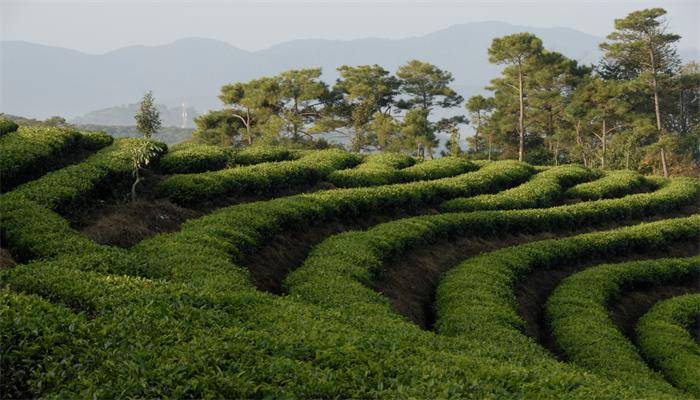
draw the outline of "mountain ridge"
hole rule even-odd
[[[255,51],[243,50],[226,41],[199,37],[185,37],[163,45],[141,45],[127,46],[101,54],[90,54],[71,49],[16,40],[0,42],[2,95],[0,99],[0,112],[38,118],[59,115],[72,118],[97,110],[138,101],[146,90],[153,90],[158,102],[171,106],[179,106],[183,101],[201,112],[220,106],[217,97],[220,87],[227,82],[244,81],[290,69],[320,67],[324,70],[323,79],[330,84],[338,77],[335,68],[341,65],[378,64],[393,72],[400,65],[414,58],[430,62],[453,73],[457,90],[466,97],[483,91],[483,87],[500,73],[501,66],[489,64],[486,51],[493,38],[527,30],[543,39],[546,48],[558,51],[583,63],[596,62],[600,54],[598,44],[605,39],[564,27],[546,28],[527,27],[491,21],[452,25],[452,26],[420,36],[396,39],[368,38],[346,40],[328,39],[295,39]],[[700,50],[691,49],[695,58]]]

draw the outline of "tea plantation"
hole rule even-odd
[[[0,137],[0,229],[3,260],[0,272],[0,398],[323,398],[678,399],[700,397],[699,289],[700,180],[650,177],[629,171],[599,171],[572,165],[543,168],[516,161],[470,161],[456,156],[423,161],[397,154],[360,155],[339,150],[233,149],[186,143],[171,147],[152,142],[158,157],[142,185],[139,206],[129,206],[133,150],[146,139],[120,139],[62,128],[4,128]],[[139,235],[136,245],[122,246],[87,233],[85,219],[104,219],[107,210],[167,207],[187,217],[185,222],[145,234],[128,229],[144,215],[109,225]]]

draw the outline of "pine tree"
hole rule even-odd
[[[161,125],[159,113],[155,107],[153,95],[151,91],[145,92],[145,94],[140,104],[139,110],[135,116],[138,130],[143,133],[145,138],[149,138],[160,129]]]

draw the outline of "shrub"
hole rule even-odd
[[[31,127],[22,127],[16,131],[0,136],[0,175],[2,179],[2,189],[5,191],[25,181],[34,178],[58,163],[65,153],[78,145],[80,137],[79,132],[65,128]]]
[[[440,206],[442,212],[461,212],[494,209],[512,209],[546,207],[551,205],[560,200],[566,187],[594,177],[594,173],[587,169],[575,166],[558,166],[539,173],[534,176],[527,182],[519,186],[496,194],[482,195],[469,198],[458,198],[447,201]]]
[[[569,198],[585,200],[596,200],[600,199],[620,197],[642,188],[647,184],[651,184],[652,188],[656,186],[651,181],[647,181],[644,176],[634,171],[623,170],[607,172],[602,178],[591,182],[582,183],[569,189],[566,194]]]
[[[159,169],[165,174],[188,173],[194,173],[218,170],[226,167],[231,161],[233,157],[233,150],[229,148],[186,142],[173,146],[168,153],[161,158],[159,164]]]
[[[695,323],[700,315],[700,294],[689,294],[675,297],[658,303],[640,319],[636,327],[638,345],[644,357],[663,373],[666,378],[676,386],[685,390],[697,398],[700,397],[700,383],[697,378],[700,370],[700,347],[690,334],[690,330],[697,327]],[[696,259],[695,268],[696,272],[700,268]]]
[[[453,176],[476,169],[475,164],[463,158],[457,157],[443,157],[438,159],[423,161],[415,165],[402,170],[402,181],[408,182],[413,181],[443,178]]]
[[[469,234],[481,236],[495,236],[505,233],[532,233],[556,230],[570,230],[575,227],[590,226],[621,218],[638,217],[655,213],[659,210],[672,210],[683,204],[692,204],[700,191],[700,185],[693,180],[682,179],[674,181],[673,187],[668,187],[653,194],[632,195],[622,199],[608,200],[542,209],[503,211],[483,211],[467,213],[454,213],[407,218],[382,224],[364,232],[354,232],[333,236],[317,246],[301,268],[291,273],[286,281],[291,293],[320,305],[339,306],[343,304],[387,304],[377,293],[361,284],[368,284],[381,269],[383,260],[391,256],[398,256],[406,249],[443,239]],[[683,233],[678,237],[688,237],[688,231],[696,232],[700,227],[693,227],[690,221],[680,219],[678,230]],[[488,263],[500,258],[496,251],[492,259],[485,256],[475,258],[479,267],[487,268]],[[673,227],[673,222],[666,222],[658,227]],[[557,255],[562,252],[552,245],[552,252]],[[390,311],[389,307],[379,309],[383,315]],[[487,284],[485,288],[492,288],[494,284],[487,282],[478,282]],[[650,233],[655,229],[651,225],[646,232]],[[568,239],[561,239],[563,246]],[[479,287],[476,282],[470,285]],[[607,237],[601,233],[600,238]]]
[[[615,326],[609,316],[606,305],[627,288],[639,285],[660,285],[684,278],[697,280],[700,275],[700,256],[683,259],[662,259],[614,264],[601,265],[584,270],[571,276],[563,281],[547,301],[547,310],[551,323],[552,331],[557,343],[571,362],[605,376],[626,381],[632,381],[639,385],[645,384],[651,387],[666,384],[661,375],[651,370],[637,352],[634,346]],[[671,231],[667,228],[661,231],[661,235],[651,240],[647,239],[649,246],[657,248],[674,239]],[[653,232],[643,232],[634,240],[643,243]],[[685,235],[675,240],[693,238]]]
[[[14,121],[4,118],[0,118],[0,136],[9,133],[16,131],[19,127]]]
[[[327,180],[336,186],[343,187],[379,186],[401,181],[401,173],[400,169],[414,164],[415,160],[411,157],[398,153],[378,153],[367,156],[362,163],[354,168],[335,171],[328,176]]]
[[[180,204],[191,204],[197,201],[210,200],[221,196],[247,194],[267,195],[281,189],[301,185],[308,185],[316,183],[333,171],[355,165],[359,160],[355,155],[339,150],[332,149],[313,152],[297,160],[291,161],[272,162],[197,174],[185,174],[172,176],[165,179],[159,184],[159,191],[165,196]]]
[[[65,254],[78,254],[82,252],[101,251],[104,247],[93,242],[70,227],[67,221],[56,214],[70,207],[77,207],[83,204],[102,188],[118,186],[122,183],[128,184],[132,171],[130,149],[142,143],[145,139],[117,139],[113,145],[99,151],[82,162],[47,174],[40,179],[23,184],[12,191],[0,196],[0,233],[4,243],[18,253],[22,261],[37,258],[54,257]],[[167,149],[164,144],[156,144],[160,154]]]
[[[95,151],[103,148],[112,144],[114,140],[112,136],[100,131],[81,131],[79,140],[81,149],[82,148]]]

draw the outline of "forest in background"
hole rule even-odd
[[[291,70],[275,76],[223,85],[219,96],[225,107],[198,117],[193,138],[196,142],[227,146],[248,146],[260,144],[300,145],[320,133],[341,132],[351,137],[351,150],[403,152],[432,159],[439,144],[435,133],[444,132],[450,137],[443,154],[461,153],[459,125],[472,123],[476,135],[466,138],[467,154],[476,159],[517,159],[539,164],[577,163],[603,169],[637,169],[643,172],[668,175],[697,174],[700,161],[698,136],[700,132],[700,67],[694,62],[682,64],[675,44],[681,37],[668,31],[663,8],[638,10],[615,22],[615,29],[600,46],[604,55],[597,65],[582,65],[557,52],[549,51],[540,39],[529,33],[521,33],[494,39],[488,51],[489,62],[504,66],[501,75],[491,80],[488,96],[477,95],[465,100],[451,86],[452,74],[429,63],[417,60],[408,61],[393,74],[379,65],[342,66],[337,69],[341,77],[331,86],[321,81],[321,68]],[[434,118],[436,109],[463,110],[448,118]]]

